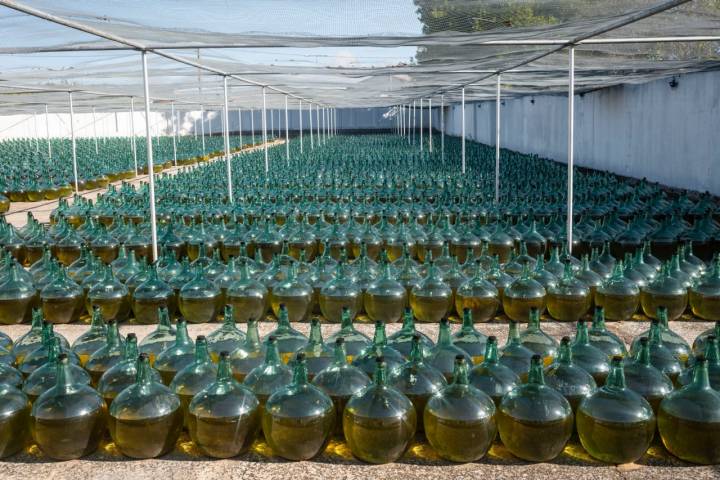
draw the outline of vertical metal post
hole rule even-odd
[[[134,115],[134,97],[130,97],[131,103],[131,113],[130,117],[131,121],[131,145],[133,156],[135,173],[135,177],[139,176],[138,175],[137,153],[135,132]]]
[[[177,135],[176,122],[174,104],[172,101],[171,106],[171,113],[173,144],[173,154],[174,166],[177,167],[177,152],[176,137]]]
[[[432,153],[433,151],[433,143],[432,120],[432,99],[428,99],[428,113],[429,121],[428,130],[429,148],[429,152]]]
[[[299,103],[299,123],[300,145],[300,149],[301,155],[303,152],[303,121],[302,123],[303,117],[302,104],[302,100],[300,100]]]
[[[317,106],[316,107],[316,116],[317,126],[317,130],[316,134],[317,134],[318,145],[320,145],[321,140],[320,133],[320,109],[319,105]]]
[[[495,192],[494,201],[497,205],[499,201],[500,175],[500,142],[501,120],[501,75],[497,74],[496,95],[496,144],[495,167]]]
[[[158,257],[157,234],[156,212],[155,203],[155,194],[154,171],[152,142],[150,120],[150,101],[147,62],[147,51],[141,51],[142,60],[143,74],[146,129],[147,159],[149,185],[150,219],[152,250],[152,261],[154,262]]]
[[[567,247],[570,254],[572,253],[573,237],[573,187],[574,175],[573,171],[574,165],[574,105],[575,69],[575,46],[569,47],[569,77],[568,100],[568,130],[567,191]]]
[[[309,128],[310,134],[311,150],[314,150],[314,141],[313,124],[312,103],[310,103],[309,106]]]
[[[48,157],[52,159],[52,153],[50,137],[49,122],[49,116],[48,107],[46,103],[45,105],[45,109],[46,131],[47,144],[48,152]]]
[[[411,130],[412,134],[412,143],[414,143],[415,138],[415,134],[416,116],[415,118],[416,112],[416,103],[417,102],[413,101],[412,106],[412,126]]]
[[[201,131],[202,152],[204,157],[206,150],[205,141],[205,137],[204,116],[204,109],[203,105],[200,105],[200,110],[201,116],[199,120],[200,121]]]
[[[73,171],[75,190],[76,194],[79,193],[78,174],[77,167],[76,144],[74,124],[74,115],[73,106],[72,91],[70,91],[69,94],[70,126],[71,136],[72,160],[73,164]]]
[[[212,137],[212,115],[211,117],[212,110],[208,111],[208,136],[211,137]]]
[[[254,109],[250,108],[251,127],[252,141],[251,141],[254,146],[255,143],[255,132],[254,113]]]
[[[224,132],[224,140],[226,163],[226,167],[228,187],[228,198],[230,204],[234,203],[233,192],[232,170],[230,149],[229,126],[228,94],[228,89],[227,82],[228,76],[223,76],[224,102],[223,118]]]
[[[92,107],[93,134],[94,138],[96,156],[99,153],[98,146],[97,130],[96,123],[96,116],[95,107]]]
[[[242,140],[242,110],[238,108],[238,115],[239,129],[238,127],[239,135],[239,146],[241,150],[243,145]]]
[[[465,126],[465,88],[462,88],[461,107],[461,113],[462,117],[461,122],[461,144],[462,151],[461,156],[462,160],[461,170],[464,175],[466,171],[466,162],[465,139],[465,133],[466,135]]]
[[[290,157],[289,152],[289,124],[288,119],[289,121],[288,114],[288,97],[289,96],[285,95],[285,114],[286,146],[286,159],[289,167],[289,161]]]
[[[423,129],[423,100],[422,97],[419,101],[419,119],[420,133],[419,137],[420,141],[420,151],[422,152],[424,147],[423,146],[424,141],[423,136],[424,136]]]
[[[268,147],[267,142],[267,126],[266,93],[266,87],[262,87],[263,110],[262,111],[262,134],[264,149],[265,171],[266,175],[268,174],[269,170]]]
[[[444,95],[441,95],[440,122],[441,120],[441,159],[444,163],[444,152],[445,140],[444,142],[445,134],[445,123],[444,119],[445,115],[444,106]]]
[[[274,110],[272,109],[270,109],[270,135],[271,137],[275,137],[274,124]]]

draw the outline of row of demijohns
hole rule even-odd
[[[236,327],[232,305],[226,306],[224,323],[211,333],[191,341],[184,319],[172,327],[166,307],[159,308],[159,326],[138,344],[135,334],[120,335],[116,321],[105,322],[98,306],[89,329],[71,345],[36,310],[30,331],[14,342],[3,336],[6,348],[0,362],[0,458],[19,452],[31,438],[48,457],[63,460],[78,458],[96,451],[107,429],[117,449],[130,458],[153,458],[172,451],[184,427],[202,454],[226,459],[247,451],[255,439],[263,435],[274,454],[290,460],[307,460],[321,453],[333,436],[343,436],[354,456],[369,463],[388,463],[400,458],[420,431],[441,458],[466,463],[484,457],[497,437],[512,454],[527,461],[548,461],[560,454],[575,431],[588,454],[607,463],[633,463],[645,453],[657,431],[669,452],[685,461],[704,464],[720,464],[720,322],[696,338],[692,348],[667,325],[668,309],[661,305],[648,330],[637,336],[627,352],[625,344],[606,328],[603,307],[596,307],[591,327],[580,318],[574,339],[563,337],[560,343],[542,330],[538,308],[531,308],[528,327],[520,331],[516,322],[510,321],[508,342],[500,349],[494,336],[487,337],[475,328],[470,308],[463,311],[463,325],[453,334],[446,318],[441,321],[436,343],[415,329],[413,312],[407,308],[401,330],[387,337],[383,321],[376,322],[373,340],[356,330],[348,308],[343,309],[341,328],[325,341],[317,318],[312,320],[309,337],[292,328],[283,303],[276,328],[261,340],[256,319],[249,319],[245,334]]]
[[[41,307],[47,322],[70,323],[89,316],[96,305],[102,308],[104,317],[121,322],[132,318],[140,324],[157,323],[157,307],[167,306],[173,319],[178,312],[190,323],[212,322],[222,315],[222,305],[232,303],[244,318],[260,318],[269,310],[277,316],[280,302],[286,304],[292,321],[302,321],[319,312],[330,322],[340,322],[341,307],[348,306],[353,316],[364,312],[374,321],[397,322],[406,306],[412,307],[419,322],[437,322],[442,318],[470,307],[477,322],[488,321],[501,311],[515,321],[527,321],[531,306],[561,321],[576,321],[597,306],[604,306],[608,320],[630,320],[639,309],[651,319],[660,304],[666,306],[672,321],[687,311],[704,320],[720,320],[720,257],[715,257],[707,264],[693,254],[692,243],[681,245],[666,263],[653,256],[648,243],[617,261],[607,249],[577,258],[555,246],[546,262],[542,251],[532,257],[524,240],[520,242],[517,255],[510,246],[505,263],[488,245],[461,248],[447,241],[440,242],[437,256],[429,248],[416,261],[407,240],[396,246],[379,240],[370,223],[365,223],[356,243],[333,244],[339,227],[334,223],[319,245],[320,255],[308,262],[305,249],[297,249],[292,227],[285,237],[272,231],[269,222],[258,222],[240,238],[223,237],[221,242],[200,223],[198,228],[168,223],[161,235],[162,254],[156,263],[147,264],[151,249],[132,224],[117,224],[113,231],[91,218],[76,230],[63,220],[47,230],[31,218],[20,232],[5,224],[6,233],[17,240],[5,241],[0,276],[0,324],[28,322],[33,308]],[[38,235],[43,237],[36,260],[25,270],[22,263]],[[306,245],[318,246],[313,236]]]

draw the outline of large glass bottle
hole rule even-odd
[[[57,381],[57,368],[59,363],[58,359],[61,351],[59,340],[53,336],[49,341],[47,361],[43,365],[36,369],[30,374],[22,385],[22,391],[27,395],[32,403],[43,393],[56,385]],[[74,379],[78,384],[89,385],[91,381],[90,376],[83,368],[70,362],[69,367]]]
[[[421,346],[424,356],[428,358],[430,350],[434,345],[433,341],[426,335],[416,329],[413,312],[408,306],[404,310],[402,327],[396,332],[388,337],[388,344],[393,348],[399,352],[405,357],[409,357],[412,346],[412,340],[415,335],[420,335],[421,341]]]
[[[340,260],[336,266],[334,278],[327,283],[320,289],[319,296],[319,306],[322,314],[328,322],[337,323],[341,322],[341,315],[344,307],[348,307],[353,316],[362,310],[363,296],[360,287],[354,283],[353,279],[345,276],[345,264]]]
[[[341,315],[341,325],[339,330],[326,339],[328,344],[333,344],[339,338],[343,339],[348,362],[352,362],[353,358],[361,353],[372,344],[371,340],[367,336],[356,329],[353,325],[353,315],[349,308],[344,308]]]
[[[155,359],[158,355],[168,347],[175,343],[176,335],[176,330],[171,326],[169,312],[166,307],[159,307],[157,313],[158,319],[157,328],[143,338],[139,345],[139,349],[141,353],[147,353],[151,364],[154,365]]]
[[[712,263],[711,267],[708,273],[695,281],[689,291],[689,300],[690,306],[694,315],[705,320],[714,321],[720,321],[720,257],[716,257]]]
[[[707,359],[701,355],[695,359],[693,382],[671,393],[662,400],[658,414],[658,429],[664,445],[670,453],[685,461],[701,464],[715,464],[720,463],[720,394],[711,387],[708,376]]]
[[[589,310],[592,302],[592,297],[589,287],[580,280],[575,277],[571,263],[566,263],[563,276],[557,284],[548,290],[547,299],[547,303],[548,313],[555,319],[561,321],[575,322]]]
[[[707,338],[705,345],[705,357],[708,362],[708,374],[711,387],[716,390],[720,389],[720,350],[718,350],[718,341],[716,336],[712,335]],[[691,383],[694,375],[693,370],[695,357],[691,357],[693,361],[687,368],[685,368],[677,378],[677,384],[680,386],[684,386]]]
[[[18,366],[23,363],[25,356],[42,345],[42,336],[44,321],[41,309],[34,309],[32,315],[30,329],[8,346],[12,348],[12,353],[15,357],[15,361]],[[68,348],[68,342],[62,335],[58,333],[53,334],[60,339],[61,344],[64,348]]]
[[[623,359],[619,355],[612,358],[612,368],[605,385],[583,401],[577,411],[577,430],[582,445],[591,456],[607,463],[621,464],[635,462],[645,454],[654,436],[656,422],[652,407],[641,395],[626,387],[623,369]]]
[[[117,280],[114,276],[110,266],[103,266],[103,276],[101,280],[93,285],[86,294],[85,306],[89,315],[93,315],[93,310],[96,306],[101,308],[103,316],[106,320],[113,320],[118,322],[128,320],[130,309],[130,299],[128,288]]]
[[[136,382],[121,392],[115,399],[110,407],[109,430],[113,441],[120,452],[131,458],[155,458],[170,452],[174,447],[182,431],[183,423],[183,414],[179,399],[169,388],[154,380],[147,354],[140,354],[138,364]]]
[[[0,383],[0,459],[8,457],[17,453],[24,448],[30,436],[29,423],[30,416],[31,405],[26,395],[14,386],[6,383]]]
[[[284,303],[278,306],[277,323],[277,327],[263,338],[268,339],[271,335],[276,339],[277,347],[283,362],[287,364],[297,350],[307,343],[307,337],[297,330],[293,328],[290,323],[289,312]]]
[[[503,299],[503,308],[506,315],[512,320],[519,322],[528,320],[531,307],[537,308],[541,313],[545,310],[546,302],[546,290],[540,283],[530,277],[530,272],[528,264],[524,264],[522,270],[521,276],[508,287],[504,290]]]
[[[178,303],[180,312],[186,320],[191,323],[207,323],[212,322],[216,319],[220,307],[221,295],[220,289],[212,282],[205,277],[201,266],[197,265],[195,268],[194,278],[180,289],[179,299]]]
[[[412,348],[408,361],[391,373],[388,378],[388,384],[396,388],[412,401],[416,412],[423,412],[428,399],[447,385],[446,379],[442,372],[425,361],[421,347],[421,337],[416,334],[412,341]],[[422,419],[418,417],[416,431],[423,431],[423,424]]]
[[[83,289],[68,277],[65,267],[61,267],[53,280],[42,289],[40,296],[44,319],[51,323],[61,324],[70,323],[79,320],[83,307]]]
[[[444,283],[441,277],[438,268],[430,261],[427,274],[425,278],[422,282],[411,290],[409,300],[417,321],[425,323],[438,323],[448,312],[452,306],[452,291],[450,287]]]
[[[650,363],[655,367],[665,373],[674,383],[681,371],[681,364],[675,355],[670,349],[666,347],[662,337],[662,328],[658,319],[652,319],[651,326],[647,334],[650,353]],[[640,339],[638,339],[635,349],[630,349],[630,355],[636,355],[640,349]]]
[[[107,326],[105,344],[92,354],[84,366],[92,378],[92,385],[97,386],[99,380],[103,373],[114,365],[122,360],[124,353],[124,341],[119,332],[117,324],[114,320],[109,320]]]
[[[558,355],[554,362],[545,369],[544,374],[546,384],[561,393],[569,402],[575,413],[581,401],[596,391],[597,387],[596,383],[593,377],[583,369],[574,364],[572,356],[572,351],[570,347],[570,337],[564,336],[561,341]]]
[[[45,364],[49,355],[50,344],[52,339],[56,337],[53,327],[53,324],[45,322],[43,325],[42,338],[42,342],[33,350],[24,356],[22,363],[17,363],[13,354],[5,349],[0,348],[0,363],[5,363],[11,365],[18,364],[18,369],[23,375],[28,376],[36,369]],[[74,364],[81,364],[78,356],[67,346],[67,342],[63,342],[60,337],[60,353],[66,353],[70,362]]]
[[[188,407],[195,394],[196,394],[214,381],[217,375],[217,368],[210,356],[208,349],[207,341],[205,336],[200,335],[196,338],[195,347],[195,354],[194,361],[177,372],[168,387],[177,395],[180,400],[183,412],[184,426],[187,427],[189,419],[188,414]]]
[[[257,320],[250,318],[247,323],[247,329],[245,339],[241,345],[232,351],[230,353],[229,359],[234,377],[238,382],[242,382],[247,374],[254,368],[261,364],[265,355],[264,347],[260,339]]]
[[[497,430],[495,419],[496,408],[491,398],[486,394],[471,385],[468,378],[468,365],[463,356],[458,356],[456,360],[453,381],[429,399],[423,411],[425,437],[441,458],[456,462],[472,462],[484,457],[496,436]]]
[[[556,340],[542,330],[539,310],[534,307],[530,309],[529,319],[527,328],[519,333],[520,342],[525,347],[542,356],[545,365],[552,363],[558,352],[558,344]]]
[[[659,306],[655,317],[658,321],[660,329],[660,336],[665,347],[673,353],[682,366],[688,361],[691,349],[683,337],[669,328],[668,319],[668,312],[667,308],[663,306]],[[650,337],[650,330],[645,330],[635,337],[631,345],[630,350],[632,355],[636,354],[638,350],[638,340],[644,336]]]
[[[296,352],[298,353],[302,352],[305,356],[308,379],[312,381],[315,375],[330,365],[333,360],[333,349],[324,342],[322,336],[320,319],[316,317],[311,320],[311,325],[307,343]]]
[[[461,327],[456,333],[452,335],[453,344],[467,353],[470,357],[472,361],[469,365],[480,363],[484,356],[487,339],[488,337],[475,328],[473,314],[471,308],[465,308],[462,312],[462,322]]]
[[[482,391],[491,397],[497,407],[501,400],[504,395],[515,387],[520,381],[519,376],[510,368],[499,362],[497,340],[495,336],[491,336],[487,339],[485,354],[482,363],[478,364],[471,370],[469,379],[470,384]]]
[[[575,364],[589,373],[595,380],[598,386],[604,385],[607,376],[610,370],[609,358],[605,352],[595,347],[590,343],[587,325],[583,318],[577,321],[576,334],[571,345],[571,348]]]
[[[375,358],[376,367],[372,384],[351,397],[345,408],[343,418],[343,429],[346,441],[354,456],[365,462],[378,464],[394,462],[402,456],[408,448],[416,432],[417,414],[411,401],[397,389],[387,384],[387,367],[381,354]]]
[[[526,379],[530,366],[530,361],[535,352],[524,346],[521,341],[519,334],[518,323],[511,320],[508,326],[508,337],[506,343],[501,350],[500,363],[511,369],[514,372],[522,379]]]
[[[297,322],[304,321],[307,317],[311,310],[313,297],[313,289],[306,283],[297,277],[297,264],[290,265],[287,279],[278,283],[274,286],[270,295],[270,300],[273,312],[277,318],[280,316],[281,305],[284,305],[287,310],[287,314],[290,322]]]
[[[265,355],[264,362],[251,370],[244,379],[243,384],[252,390],[260,403],[261,409],[263,409],[268,398],[276,391],[288,384],[292,379],[293,374],[290,368],[281,360],[277,344],[277,339],[272,335],[265,340]]]
[[[216,458],[229,458],[246,452],[256,437],[259,430],[261,413],[258,400],[248,388],[238,383],[233,377],[228,352],[223,350],[219,355],[219,361],[215,381],[196,394],[189,405],[188,426],[190,437],[203,454]]]
[[[472,364],[472,357],[462,349],[454,345],[449,322],[447,318],[443,318],[440,323],[438,334],[437,342],[430,350],[428,358],[428,363],[440,371],[448,381],[452,379],[452,375],[454,368],[454,360],[457,355],[461,355],[465,357],[468,363]]]
[[[368,287],[365,293],[364,300],[364,309],[371,320],[375,321],[380,320],[386,323],[391,323],[399,321],[402,316],[405,307],[408,303],[408,295],[404,286],[392,276],[391,265],[387,260],[387,256],[384,251],[381,255],[383,260],[381,276]]]
[[[30,415],[30,425],[33,439],[42,452],[49,457],[58,460],[70,460],[80,458],[93,452],[98,448],[107,424],[107,408],[101,396],[89,386],[76,382],[71,372],[70,363],[66,354],[59,354],[56,376],[56,385],[42,394],[34,403]]]
[[[342,435],[342,419],[345,406],[350,398],[371,383],[370,379],[364,371],[348,363],[348,356],[344,347],[344,339],[340,336],[335,342],[333,354],[333,362],[315,376],[311,383],[323,390],[333,400],[336,415],[335,434]]]
[[[134,314],[135,322],[139,324],[155,324],[159,322],[158,308],[164,307],[168,309],[168,313],[171,318],[175,316],[175,312],[177,307],[177,303],[173,288],[159,278],[156,264],[152,264],[149,268],[147,280],[138,285],[135,289],[132,296],[132,310]]]
[[[268,307],[268,289],[260,282],[251,278],[248,263],[243,261],[240,267],[240,278],[229,286],[226,295],[226,301],[234,307],[237,322],[243,323],[251,319],[263,319]]]
[[[81,365],[85,365],[92,354],[106,344],[107,330],[100,307],[93,309],[90,328],[77,338],[72,345],[72,349],[79,357]]]
[[[154,368],[160,372],[164,384],[169,385],[176,373],[189,364],[194,360],[194,343],[188,333],[186,320],[179,318],[177,324],[176,333],[174,342],[164,349],[155,357]],[[143,351],[141,343],[141,352]]]
[[[480,260],[476,260],[475,264],[475,275],[460,286],[457,290],[455,296],[455,309],[458,315],[463,315],[464,309],[469,308],[472,314],[472,318],[477,322],[486,322],[493,319],[498,309],[500,301],[498,290],[492,283],[485,279],[485,275]]]
[[[391,373],[405,363],[405,359],[402,354],[389,345],[385,329],[385,324],[380,321],[376,321],[372,344],[359,354],[353,358],[352,364],[361,369],[370,376],[374,374],[376,370],[376,358],[382,356],[386,365],[387,370]]]
[[[614,267],[612,275],[597,289],[595,299],[595,304],[604,308],[606,319],[613,321],[623,321],[628,320],[634,315],[638,308],[640,297],[640,290],[636,284],[623,276],[623,267],[622,262],[618,262]]]
[[[497,418],[500,437],[505,447],[514,455],[527,461],[542,462],[552,460],[562,452],[573,431],[573,413],[570,404],[559,392],[545,385],[541,355],[533,355],[527,383],[517,386],[503,397],[499,407]]]
[[[333,432],[336,415],[333,402],[330,397],[319,388],[308,382],[305,356],[302,352],[297,354],[294,363],[292,380],[290,384],[275,391],[267,400],[262,416],[262,425],[265,438],[274,454],[290,460],[309,460],[324,450]]]
[[[126,338],[124,346],[124,352],[123,359],[111,367],[101,376],[96,390],[102,395],[105,400],[107,405],[110,406],[117,395],[125,389],[134,383],[137,375],[138,358],[139,352],[135,333],[129,333]],[[154,368],[150,370],[157,382],[162,382],[161,378],[159,374]]]
[[[617,355],[625,356],[627,353],[624,341],[614,333],[609,331],[605,324],[605,320],[604,307],[596,306],[594,312],[592,324],[588,331],[588,337],[591,344],[604,352],[610,357]]]
[[[10,271],[4,282],[0,283],[0,324],[8,325],[22,323],[30,320],[32,310],[39,302],[37,292],[32,283],[22,279],[18,274],[18,271],[23,268],[17,263],[13,262]]]
[[[640,395],[648,401],[653,409],[653,411],[657,413],[660,402],[666,396],[673,390],[673,384],[668,376],[651,364],[649,341],[647,337],[640,338],[640,346],[636,354],[632,360],[626,362],[624,369],[625,380],[627,387]]]
[[[676,320],[683,314],[687,306],[688,300],[687,288],[676,278],[670,276],[667,265],[663,265],[660,273],[656,279],[645,287],[641,289],[640,299],[642,308],[645,315],[651,318],[655,318],[658,307],[662,306],[666,308],[669,320]]]

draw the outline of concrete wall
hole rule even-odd
[[[575,98],[575,164],[639,178],[645,177],[666,185],[720,194],[720,71],[679,76],[677,88],[671,88],[668,80],[660,80],[638,85],[626,85],[595,91]],[[548,95],[506,100],[501,109],[501,147],[534,154],[563,162],[567,162],[567,96],[552,96]],[[468,137],[495,146],[495,101],[466,104],[466,132]],[[454,136],[461,133],[461,110],[458,104],[446,110],[446,131]]]

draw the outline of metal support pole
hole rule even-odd
[[[211,115],[212,111],[209,111],[208,114],[208,136],[211,137],[212,137],[212,119]]]
[[[71,142],[72,153],[73,171],[75,190],[76,194],[79,193],[78,174],[77,167],[76,144],[74,124],[74,118],[73,105],[72,92],[69,92],[69,100],[70,120]]]
[[[173,152],[174,166],[177,167],[177,151],[176,138],[177,134],[175,113],[174,104],[175,103],[171,103],[171,117],[172,125],[173,147]]]
[[[270,135],[271,137],[275,137],[274,124],[274,111],[272,108],[269,113],[270,113]]]
[[[412,106],[412,126],[411,130],[412,134],[412,143],[414,143],[415,138],[415,134],[416,116],[415,118],[416,112],[416,103],[417,102],[413,101]]]
[[[302,104],[302,100],[300,100],[299,103],[299,123],[300,145],[300,149],[301,155],[303,152],[303,121],[302,123],[303,117]]]
[[[289,96],[285,95],[285,114],[286,146],[286,159],[289,167],[290,154],[289,151],[289,126],[288,119],[289,121],[288,114],[288,97]]]
[[[254,113],[254,109],[250,108],[251,125],[252,143],[254,146],[255,142],[255,132]]]
[[[241,109],[238,109],[238,113],[239,129],[238,127],[239,133],[239,146],[241,150],[243,145],[242,140],[242,113]]]
[[[424,135],[423,130],[423,99],[421,98],[419,102],[419,115],[420,137],[419,135],[420,143],[420,151],[422,152],[424,147],[423,145],[424,141],[423,136]]]
[[[428,130],[429,148],[429,152],[432,153],[433,151],[433,143],[432,120],[432,99],[429,99],[428,102],[429,121]]]
[[[228,77],[224,75],[223,79],[224,99],[223,121],[224,127],[224,141],[225,149],[226,165],[228,188],[228,199],[230,204],[234,203],[233,192],[232,170],[230,149],[229,126],[228,94],[227,81]]]
[[[45,109],[46,131],[47,144],[48,152],[48,157],[52,159],[52,153],[50,137],[49,122],[49,116],[48,107],[46,103],[45,105]]]
[[[567,243],[568,253],[572,254],[573,236],[573,184],[574,176],[573,172],[574,164],[574,100],[575,78],[575,46],[569,47],[569,77],[568,100],[568,141],[567,202]]]
[[[441,159],[444,163],[444,152],[445,140],[444,142],[445,134],[445,124],[444,120],[445,116],[444,105],[444,95],[441,95],[441,107],[440,111],[441,129]]]
[[[321,141],[320,132],[320,107],[316,105],[316,113],[317,129],[317,133],[318,144],[319,146]]]
[[[309,128],[310,134],[311,150],[314,150],[314,142],[313,123],[312,104],[309,104]]]
[[[138,176],[138,172],[137,153],[135,132],[134,115],[134,97],[130,97],[131,103],[131,117],[130,115],[131,121],[131,146],[133,155],[135,174],[136,178]]]
[[[495,195],[494,200],[496,204],[499,203],[500,173],[500,142],[501,120],[501,75],[497,74],[496,95],[496,144],[495,167]]]
[[[93,134],[94,138],[96,156],[97,155],[99,154],[98,143],[97,133],[96,120],[96,116],[95,107],[92,107]]]
[[[461,111],[462,118],[461,121],[461,132],[462,164],[461,168],[464,175],[466,171],[466,162],[465,139],[466,132],[465,129],[465,90],[466,89],[462,88]]]
[[[266,93],[266,87],[262,87],[263,110],[262,111],[262,134],[264,149],[265,171],[266,175],[268,174],[269,170],[268,147],[267,142],[267,126]]]
[[[204,157],[206,150],[205,141],[205,137],[204,116],[204,109],[203,105],[200,105],[200,110],[201,116],[199,120],[200,121],[201,131],[202,152]]]
[[[157,232],[156,212],[155,203],[155,191],[154,172],[153,155],[150,119],[150,101],[147,62],[147,51],[141,51],[142,60],[144,89],[145,116],[146,120],[146,135],[148,172],[149,186],[150,218],[152,249],[152,262],[156,261],[158,257]]]

